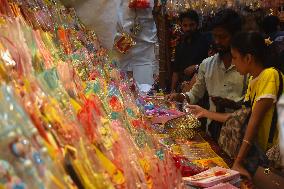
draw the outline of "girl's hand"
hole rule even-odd
[[[199,119],[200,118],[207,118],[208,113],[209,111],[197,105],[189,105],[185,107],[188,108],[190,113],[191,113]]]
[[[252,178],[249,172],[242,166],[240,162],[237,162],[235,161],[233,166],[232,169],[239,172],[240,174],[250,180],[252,180]]]

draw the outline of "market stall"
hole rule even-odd
[[[87,30],[78,18],[73,10],[67,9],[58,1],[12,1],[0,0],[1,20],[0,25],[1,35],[0,39],[1,63],[1,120],[1,165],[3,172],[1,176],[1,187],[40,188],[166,188],[182,188],[182,178],[169,153],[159,147],[159,144],[146,129],[146,123],[129,89],[131,85],[123,74],[116,68],[116,62],[109,57],[106,50],[102,48],[94,32]],[[158,151],[163,156],[157,156]]]
[[[158,188],[164,189],[185,188],[189,185],[208,187],[224,182],[230,182],[229,187],[238,186],[242,184],[239,174],[229,169],[232,162],[222,152],[217,145],[199,130],[201,124],[193,115],[179,111],[177,104],[164,100],[164,93],[140,94],[137,85],[118,69],[117,63],[102,46],[94,31],[87,29],[77,16],[75,10],[64,7],[59,0],[0,0],[0,147],[0,188],[40,189],[49,188],[69,189],[82,188],[88,189],[137,188],[145,189]],[[198,181],[206,179],[211,180],[203,185]],[[145,4],[136,4],[137,7]],[[131,6],[134,1],[129,1]]]

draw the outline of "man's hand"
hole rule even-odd
[[[197,76],[196,73],[190,81],[184,81],[181,86],[181,89],[183,93],[188,92],[191,90],[194,85],[196,81]]]
[[[192,77],[196,71],[196,67],[197,66],[193,65],[188,67],[184,70],[184,74],[188,76]]]
[[[187,89],[190,83],[190,81],[183,81],[181,85],[181,88],[184,93],[184,90],[186,87]]]
[[[183,102],[185,98],[182,94],[178,93],[172,93],[168,95],[166,95],[165,99],[169,101],[174,101]]]

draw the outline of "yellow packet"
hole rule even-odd
[[[82,108],[81,106],[75,99],[71,98],[70,97],[70,102],[76,113],[77,115],[78,113]]]
[[[103,166],[106,170],[112,179],[112,181],[116,184],[117,184],[121,185],[125,183],[125,178],[123,174],[108,158],[94,145],[93,146],[93,147],[96,153],[98,158]]]
[[[151,189],[153,188],[153,180],[150,175],[151,168],[151,164],[145,159],[140,159],[139,162],[142,168],[143,168],[144,174],[145,174],[148,188]]]

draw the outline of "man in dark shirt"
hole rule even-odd
[[[208,37],[207,37],[198,30],[199,22],[199,16],[195,11],[191,10],[181,14],[180,17],[181,26],[183,33],[183,39],[181,43],[176,47],[176,55],[175,60],[173,66],[173,71],[171,88],[172,92],[176,91],[178,84],[184,81],[188,81],[192,78],[194,74],[198,69],[199,64],[207,57],[208,57],[209,43]]]
[[[272,60],[271,58],[270,62],[274,62],[275,66],[279,68],[282,71],[284,71],[284,62],[283,64],[284,56],[284,31],[281,31],[280,23],[281,25],[280,19],[276,16],[273,15],[269,15],[265,17],[262,22],[262,28],[266,37],[270,39],[273,43],[273,44],[270,48],[273,53]]]
[[[280,23],[280,19],[276,16],[272,15],[269,15],[265,17],[262,22],[262,28],[264,32],[265,36],[270,38],[270,40],[275,41],[283,41],[284,39],[284,31],[281,31]]]

